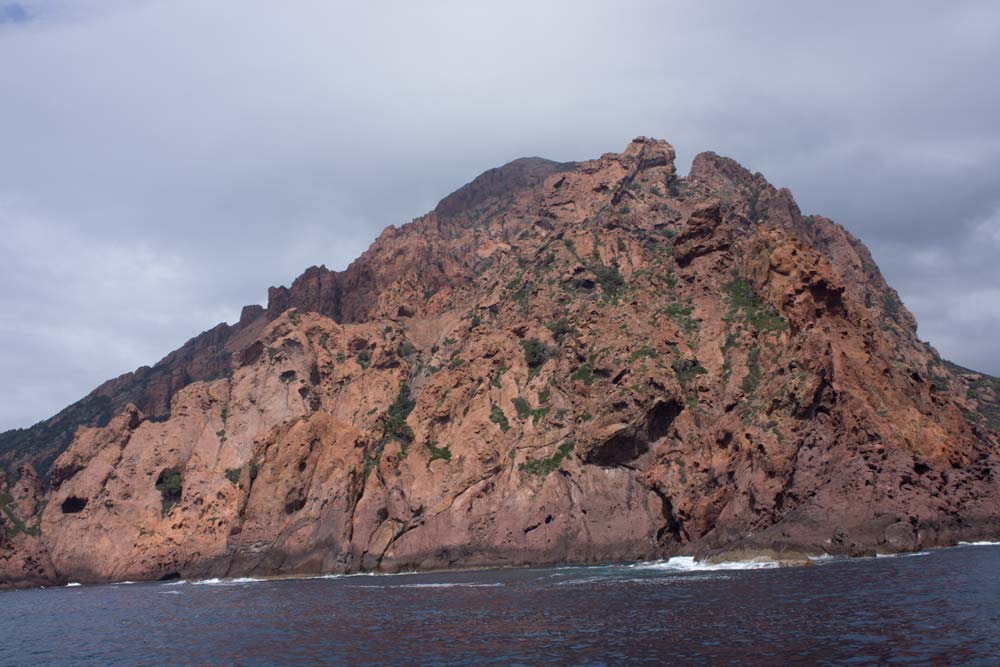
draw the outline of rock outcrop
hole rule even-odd
[[[670,144],[639,137],[623,152],[576,164],[525,158],[486,173],[410,224],[386,229],[366,253],[343,272],[311,267],[288,288],[271,288],[267,308],[249,307],[236,325],[219,325],[156,365],[107,383],[76,405],[0,447],[6,464],[22,464],[18,484],[1,483],[0,578],[6,584],[190,577],[293,574],[623,560],[728,552],[871,554],[1000,535],[1000,447],[997,440],[997,386],[991,378],[944,363],[916,334],[916,324],[858,239],[824,217],[801,215],[791,195],[725,158],[702,153],[685,179],[677,176]],[[27,463],[41,464],[48,490]]]

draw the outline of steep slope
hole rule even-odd
[[[69,446],[79,426],[106,426],[113,416],[130,404],[140,405],[150,418],[166,418],[169,412],[170,401],[176,391],[192,382],[211,380],[229,373],[231,351],[258,334],[264,323],[260,306],[244,308],[244,317],[234,326],[222,324],[192,339],[152,367],[143,367],[104,383],[84,398],[61,411],[56,415],[29,428],[12,430],[0,433],[0,468],[10,472],[22,463],[28,463],[44,474],[57,456]]]
[[[193,382],[213,380],[231,371],[231,356],[259,334],[263,326],[291,307],[318,312],[340,321],[357,322],[366,318],[381,286],[394,282],[399,277],[391,258],[377,245],[341,274],[322,267],[311,267],[288,288],[278,287],[269,289],[267,310],[257,306],[245,306],[239,322],[231,326],[224,323],[194,338],[152,367],[143,367],[102,384],[90,394],[54,416],[31,427],[0,433],[0,468],[12,474],[20,464],[29,463],[44,476],[55,458],[68,447],[79,426],[106,426],[111,418],[130,404],[137,406],[151,419],[165,419],[169,414],[171,399],[178,390]],[[537,158],[522,158],[496,169],[491,169],[441,201],[434,212],[442,219],[451,219],[489,201],[511,196],[519,189],[535,186],[550,174],[574,166]],[[426,282],[422,290],[433,290],[443,279],[434,263],[433,244],[416,249],[411,259],[421,259],[427,270],[413,277]],[[438,227],[438,232],[445,233],[446,227]],[[412,302],[418,305],[423,300],[418,298]]]
[[[858,240],[824,217],[802,217],[790,194],[723,157],[700,154],[686,179],[676,176],[670,144],[639,137],[622,152],[575,165],[527,158],[486,173],[407,226],[387,229],[344,273],[313,266],[288,288],[271,288],[267,310],[252,313],[209,348],[221,364],[184,376],[134,405],[114,406],[112,418],[82,425],[48,471],[52,489],[46,493],[27,466],[4,504],[0,575],[7,583],[324,572],[637,559],[737,549],[848,554],[905,550],[1000,534],[997,442],[983,409],[996,394],[968,391],[969,373],[957,373],[916,337],[916,325]],[[142,408],[169,394],[169,410]]]

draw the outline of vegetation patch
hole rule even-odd
[[[547,406],[544,406],[533,409],[531,413],[533,425],[537,425],[549,413],[551,408]]]
[[[747,360],[748,370],[747,374],[743,379],[741,387],[745,394],[750,395],[754,393],[759,386],[762,376],[762,371],[759,362],[759,347],[755,345],[749,350]]]
[[[787,322],[777,311],[773,305],[764,303],[754,294],[746,281],[737,277],[722,287],[729,300],[730,310],[726,317],[726,322],[732,322],[740,312],[742,312],[744,320],[761,332],[780,331],[787,329]]]
[[[546,345],[536,338],[521,339],[520,344],[523,350],[526,363],[529,369],[529,374],[532,375],[536,374],[551,356],[552,352]]]
[[[388,443],[394,440],[400,443],[400,459],[405,459],[410,445],[414,439],[414,433],[405,420],[415,407],[415,402],[410,396],[410,391],[408,385],[403,385],[400,389],[395,400],[389,407],[381,418],[382,436],[379,441],[365,452],[364,461],[364,480],[368,477],[371,472],[378,464],[385,447]]]
[[[32,536],[36,536],[40,535],[40,524],[30,527],[25,524],[17,514],[15,510],[13,497],[6,493],[0,494],[0,510],[8,521],[8,531],[11,536],[22,533]]]
[[[671,365],[681,386],[686,388],[687,384],[698,375],[706,373],[706,369],[695,359],[676,358],[672,361]]]
[[[558,469],[562,461],[568,457],[574,448],[574,442],[568,441],[558,447],[555,453],[549,457],[540,459],[530,459],[519,465],[519,469],[526,473],[543,477]]]
[[[756,224],[761,219],[761,214],[758,209],[759,205],[759,201],[762,190],[763,189],[758,187],[753,189],[750,200],[748,215],[748,217],[751,223]]]
[[[595,258],[595,262],[590,267],[607,300],[613,300],[618,297],[625,287],[626,283],[624,278],[619,271],[617,265],[606,266]]]
[[[430,453],[430,456],[427,463],[427,468],[429,469],[431,463],[436,460],[443,460],[446,462],[451,462],[452,455],[448,446],[438,447],[435,442],[432,440],[427,442],[427,447]]]
[[[678,457],[674,459],[674,464],[677,469],[678,478],[683,485],[687,484],[686,466],[684,460]]]
[[[530,281],[526,281],[517,289],[511,293],[510,297],[520,308],[522,314],[527,314],[529,309],[529,299],[534,291],[534,286]],[[516,284],[520,279],[511,282],[511,285]]]
[[[366,369],[369,367],[371,360],[371,354],[370,350],[366,349],[362,349],[357,353],[356,358],[357,363],[364,369]]]
[[[943,366],[953,374],[964,376],[963,380],[969,383],[966,394],[967,399],[976,401],[976,411],[963,411],[968,421],[978,427],[987,429],[996,433],[1000,433],[1000,392],[1000,378],[977,372],[947,361],[943,361]]]
[[[491,379],[491,385],[496,388],[501,388],[501,380],[503,376],[510,368],[506,366],[501,366],[495,372]]]
[[[510,428],[510,424],[505,414],[500,406],[495,403],[491,405],[490,421],[498,425],[503,432],[507,432]]]
[[[532,419],[532,423],[536,425],[550,412],[551,408],[547,406],[542,406],[532,409],[529,402],[524,397],[515,397],[512,401],[519,419],[524,420],[530,418]],[[548,393],[546,389],[545,391],[539,393],[540,401],[544,392],[546,402],[548,399]]]
[[[167,468],[160,472],[155,484],[155,488],[161,493],[161,516],[166,516],[174,505],[180,502],[183,490],[183,482],[182,473],[177,468]]]
[[[661,312],[675,322],[685,334],[690,335],[697,333],[699,328],[698,321],[692,317],[693,310],[692,306],[679,303],[672,303],[660,309]]]
[[[550,331],[557,342],[561,342],[566,335],[575,333],[575,329],[569,323],[567,319],[564,317],[547,324],[545,325]]]
[[[898,322],[900,311],[900,303],[895,293],[890,289],[886,289],[882,294],[882,307],[885,314],[894,321]]]
[[[587,386],[591,386],[596,378],[590,365],[588,364],[583,364],[573,372],[570,379],[582,381]]]
[[[234,485],[238,485],[241,475],[241,468],[232,468],[226,469],[224,474],[227,480],[231,482]]]
[[[731,349],[736,346],[736,336],[731,332],[727,334],[722,350],[724,360],[722,370],[722,379],[724,387],[728,386],[732,371],[732,361],[730,355]]]
[[[409,444],[414,440],[414,434],[411,427],[407,424],[406,419],[415,407],[415,402],[411,397],[408,385],[403,385],[400,389],[395,400],[387,410],[381,421],[383,434],[382,439],[382,445],[394,440],[398,441],[401,446],[400,457],[405,458]]]
[[[633,351],[629,359],[634,362],[644,358],[655,358],[658,356],[658,352],[652,346],[644,345]]]

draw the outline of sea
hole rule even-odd
[[[1000,543],[976,543],[889,557],[817,560],[813,566],[775,567],[766,561],[711,565],[685,557],[650,563],[387,575],[355,575],[276,580],[240,579],[61,587],[0,592],[0,666],[182,666],[590,665],[951,665],[1000,666]]]

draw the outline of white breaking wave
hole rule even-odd
[[[405,584],[399,585],[399,587],[406,588],[440,588],[463,587],[473,587],[477,588],[484,587],[502,587],[503,583],[428,583],[424,584],[419,583],[415,584]]]
[[[253,583],[267,581],[267,579],[246,577],[238,577],[240,578],[227,579],[215,578],[190,582],[195,585],[227,585]]]
[[[664,561],[657,561],[638,563],[627,567],[638,569],[681,572],[696,572],[738,570],[771,569],[781,566],[779,562],[768,559],[753,559],[746,561],[734,561],[715,563],[704,561],[699,561],[692,557],[686,556],[677,556]]]
[[[415,583],[411,584],[397,584],[375,585],[357,585],[352,587],[359,588],[442,588],[465,587],[471,588],[500,587],[505,584],[500,583]]]
[[[958,546],[1000,546],[1000,542],[990,541],[974,541],[970,542],[958,542]]]
[[[822,554],[818,555],[807,556],[811,562],[818,564],[822,564],[831,562],[844,560],[845,557],[840,556],[836,556],[829,554]]]
[[[190,580],[180,579],[162,582],[161,585],[168,586],[193,585],[227,585],[253,583],[290,581],[323,580],[357,577],[391,577],[406,574],[422,574],[418,572],[404,572],[391,574],[371,572],[346,573],[333,573],[321,575],[276,576],[266,577],[213,578],[200,580]]]
[[[66,587],[77,587],[82,586],[82,584],[78,582],[71,582],[67,584],[66,583]]]
[[[905,552],[885,554],[879,553],[875,553],[875,558],[887,558],[910,557],[930,555],[930,551],[920,551],[918,552]]]

